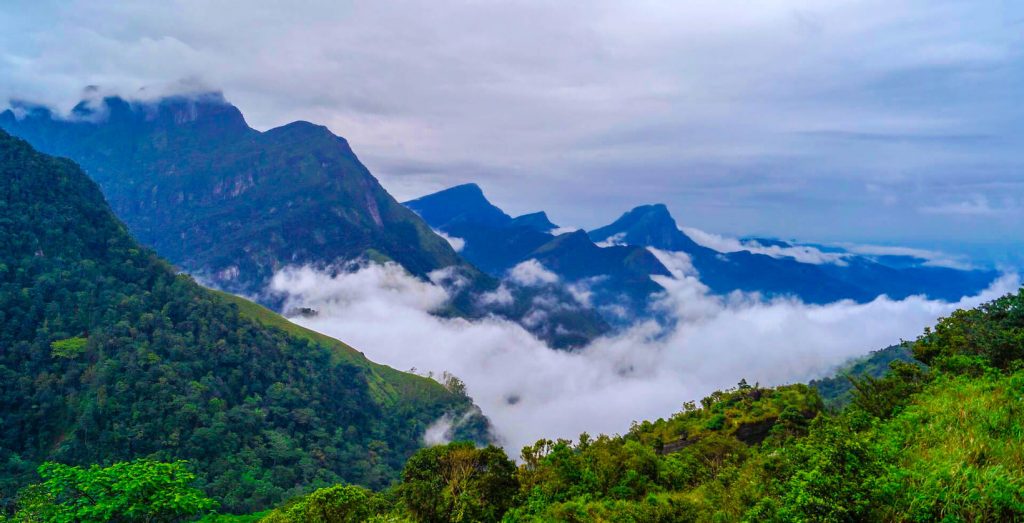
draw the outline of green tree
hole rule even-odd
[[[183,521],[213,509],[217,504],[204,496],[202,492],[191,486],[196,477],[186,467],[186,462],[165,463],[147,460],[116,463],[106,468],[95,465],[86,469],[55,463],[45,463],[38,468],[43,482],[27,487],[21,494],[15,522],[91,523],[141,521],[153,523]]]
[[[403,475],[404,482],[400,489],[401,497],[410,514],[417,520],[430,523],[451,522],[490,522],[499,521],[512,504],[518,488],[518,482],[515,475],[516,467],[500,448],[492,446],[478,449],[470,442],[458,442],[419,450],[407,463]]]
[[[373,502],[373,493],[367,489],[352,485],[335,485],[335,486],[319,489],[291,505],[275,511],[262,520],[263,523],[359,523],[365,521],[377,512]]]

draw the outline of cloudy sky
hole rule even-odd
[[[366,2],[350,6],[337,2],[168,1],[136,2],[14,0],[0,7],[0,106],[13,97],[69,108],[89,83],[130,96],[199,86],[222,90],[256,128],[267,129],[299,118],[325,124],[350,140],[359,155],[397,198],[405,199],[458,183],[474,181],[511,214],[544,209],[561,225],[597,227],[638,203],[665,202],[682,224],[725,235],[761,234],[818,241],[868,242],[970,251],[1006,261],[1024,244],[1024,3],[985,0],[586,2]]]

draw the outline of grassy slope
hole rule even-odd
[[[981,378],[965,376],[941,376],[922,393],[900,414],[879,427],[879,439],[893,461],[883,479],[881,489],[891,497],[886,518],[924,521],[939,517],[982,521],[993,517],[1012,517],[1024,509],[1024,372],[1018,372],[1008,376],[988,376]]]
[[[282,316],[258,304],[235,295],[219,291],[212,291],[227,302],[235,305],[243,316],[257,321],[265,326],[282,330],[295,337],[308,340],[329,348],[336,359],[364,368],[375,399],[382,405],[392,405],[402,401],[422,403],[440,402],[448,393],[444,386],[432,379],[400,371],[390,367],[370,361],[363,353],[338,340],[295,324]]]

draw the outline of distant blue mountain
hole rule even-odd
[[[555,236],[551,231],[557,228],[542,211],[513,218],[487,200],[480,188],[474,184],[465,184],[404,203],[432,227],[465,242],[461,255],[468,261],[493,276],[501,277],[518,264],[533,259],[560,277],[563,282],[586,290],[595,308],[609,310],[606,320],[615,323],[631,320],[643,313],[651,294],[664,290],[649,276],[671,274],[644,246],[634,245],[603,248],[595,244],[584,230]]]
[[[669,251],[685,252],[689,255],[701,281],[718,294],[737,290],[761,293],[768,296],[796,296],[808,303],[826,303],[844,299],[867,302],[883,294],[898,299],[921,293],[933,299],[957,300],[966,295],[972,295],[983,289],[997,276],[995,272],[984,270],[963,270],[910,264],[904,257],[888,257],[889,265],[871,257],[851,255],[843,259],[843,264],[827,263],[819,264],[803,263],[786,256],[777,257],[746,251],[723,253],[698,244],[680,230],[664,205],[645,205],[630,210],[610,225],[593,230],[589,234],[594,241],[613,241],[621,244],[646,246]],[[753,239],[762,246],[793,247],[791,243],[776,240]]]
[[[923,260],[909,256],[867,256],[848,253],[837,247],[812,246],[823,251],[843,254],[841,263],[808,263],[779,254],[770,255],[749,250],[721,252],[699,244],[682,231],[664,204],[644,205],[628,211],[612,223],[586,233],[579,232],[557,236],[548,233],[555,227],[542,212],[513,218],[487,200],[479,186],[468,183],[405,203],[433,227],[465,241],[462,257],[497,278],[523,260],[536,259],[568,282],[603,279],[607,281],[597,294],[607,304],[612,299],[600,293],[622,295],[635,315],[644,313],[643,301],[661,288],[649,276],[668,274],[666,267],[644,248],[687,253],[699,278],[713,293],[724,294],[734,291],[757,292],[768,297],[796,297],[807,303],[823,304],[845,299],[864,303],[884,294],[897,300],[917,294],[950,302],[981,291],[998,275],[992,270],[971,270],[926,266]],[[759,247],[784,249],[802,246],[794,242],[752,236],[741,241],[755,250]]]
[[[491,227],[506,227],[513,218],[488,201],[479,186],[473,182],[449,188],[404,204],[418,214],[429,224],[436,229],[443,230],[462,224]]]
[[[512,227],[525,227],[533,229],[540,232],[549,233],[558,228],[558,226],[550,221],[546,213],[542,211],[519,216],[513,219],[511,223]]]

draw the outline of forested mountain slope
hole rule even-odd
[[[258,305],[202,288],[133,240],[108,208],[98,188],[73,162],[36,153],[27,143],[0,131],[0,366],[0,496],[9,504],[18,488],[34,478],[36,466],[45,459],[73,464],[108,463],[140,457],[192,461],[202,488],[229,510],[255,510],[315,486],[347,481],[380,488],[394,480],[405,459],[420,446],[425,427],[447,412],[460,416],[472,408],[471,399],[432,380],[371,363],[362,354],[341,343],[297,327]],[[486,420],[469,415],[462,437],[486,439]]]
[[[319,125],[298,121],[262,133],[248,126],[241,112],[216,92],[186,97],[170,97],[150,103],[134,103],[115,96],[77,106],[69,119],[58,118],[44,107],[29,107],[20,119],[11,110],[0,114],[0,127],[28,141],[41,152],[74,159],[99,184],[115,213],[127,224],[133,236],[191,274],[201,275],[225,289],[252,295],[260,293],[275,270],[287,264],[326,264],[363,257],[395,261],[419,277],[433,270],[463,263],[447,242],[432,232],[420,218],[394,200],[356,157],[347,141]]]

